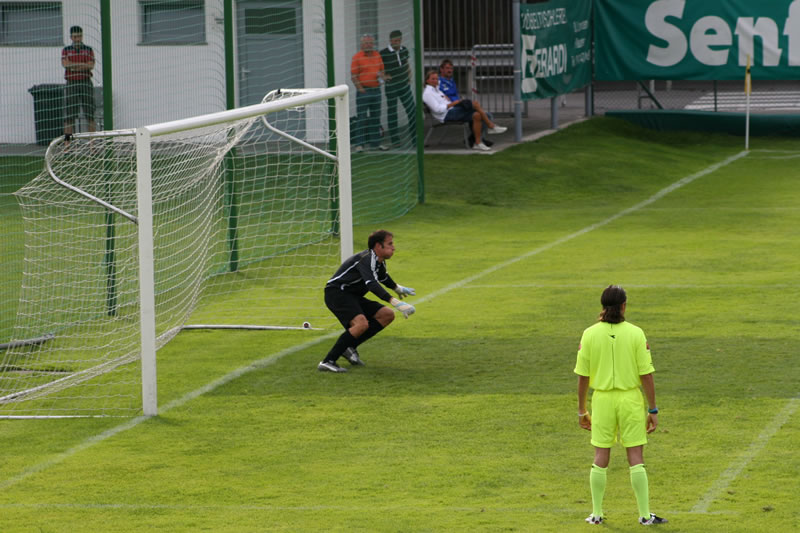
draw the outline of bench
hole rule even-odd
[[[425,127],[424,146],[429,146],[429,139],[435,129],[445,127],[456,126],[461,127],[463,134],[463,140],[465,148],[469,148],[469,138],[472,133],[471,128],[472,122],[440,122],[434,118],[427,105],[423,104],[423,108],[426,126]]]

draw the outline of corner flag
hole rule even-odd
[[[745,78],[745,92],[748,96],[751,92],[751,77],[750,60],[750,56],[748,53],[747,58]]]
[[[747,57],[745,79],[746,108],[745,121],[745,150],[749,150],[749,140],[750,118],[750,104],[751,84],[750,61],[750,56],[748,53]]]

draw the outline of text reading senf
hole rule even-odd
[[[733,31],[726,19],[716,16],[705,16],[697,20],[690,30],[688,39],[681,29],[669,22],[668,18],[683,19],[686,0],[659,0],[652,3],[647,10],[645,17],[646,28],[654,36],[668,42],[666,47],[650,44],[646,61],[657,66],[670,67],[682,61],[689,49],[697,61],[708,66],[718,66],[727,64],[734,32],[738,42],[738,65],[745,66],[748,55],[752,57],[754,48],[754,38],[758,36],[763,44],[763,56],[761,64],[765,66],[778,66],[783,52],[779,45],[780,30],[777,22],[769,17],[737,17]],[[789,7],[782,34],[788,36],[788,65],[794,66],[800,65],[800,0],[794,0]]]

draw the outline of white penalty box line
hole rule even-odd
[[[612,216],[514,258],[504,261],[466,278],[443,288],[417,300],[417,304],[426,302],[459,288],[530,257],[537,255],[613,222],[622,217],[640,210],[650,205],[676,190],[698,179],[714,172],[746,156],[748,152],[742,151],[691,175],[685,177],[662,189],[647,199]],[[183,405],[200,396],[208,393],[250,372],[270,366],[285,356],[299,352],[339,335],[340,331],[336,330],[306,342],[280,351],[235,370],[159,408],[159,413],[164,414]],[[148,416],[139,416],[89,438],[60,454],[24,470],[18,474],[0,482],[0,490],[7,489],[32,476],[60,463],[93,446],[125,431],[131,429],[152,418]],[[710,501],[728,485],[719,481],[712,489]],[[772,435],[768,434],[762,446],[763,447]],[[740,471],[736,471],[731,479],[735,479]],[[752,455],[760,451],[759,447]]]

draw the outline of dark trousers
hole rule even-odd
[[[369,145],[375,147],[379,145],[381,140],[380,125],[381,99],[381,91],[379,86],[375,88],[365,88],[365,92],[356,91],[357,123],[356,121],[355,145],[360,146]]]
[[[412,141],[416,138],[416,115],[414,99],[412,93],[411,86],[407,83],[397,85],[385,84],[385,94],[387,105],[387,121],[388,131],[391,137],[393,143],[397,144],[408,139]],[[406,113],[408,125],[408,137],[406,137],[399,131],[398,124],[398,101],[402,103]]]

